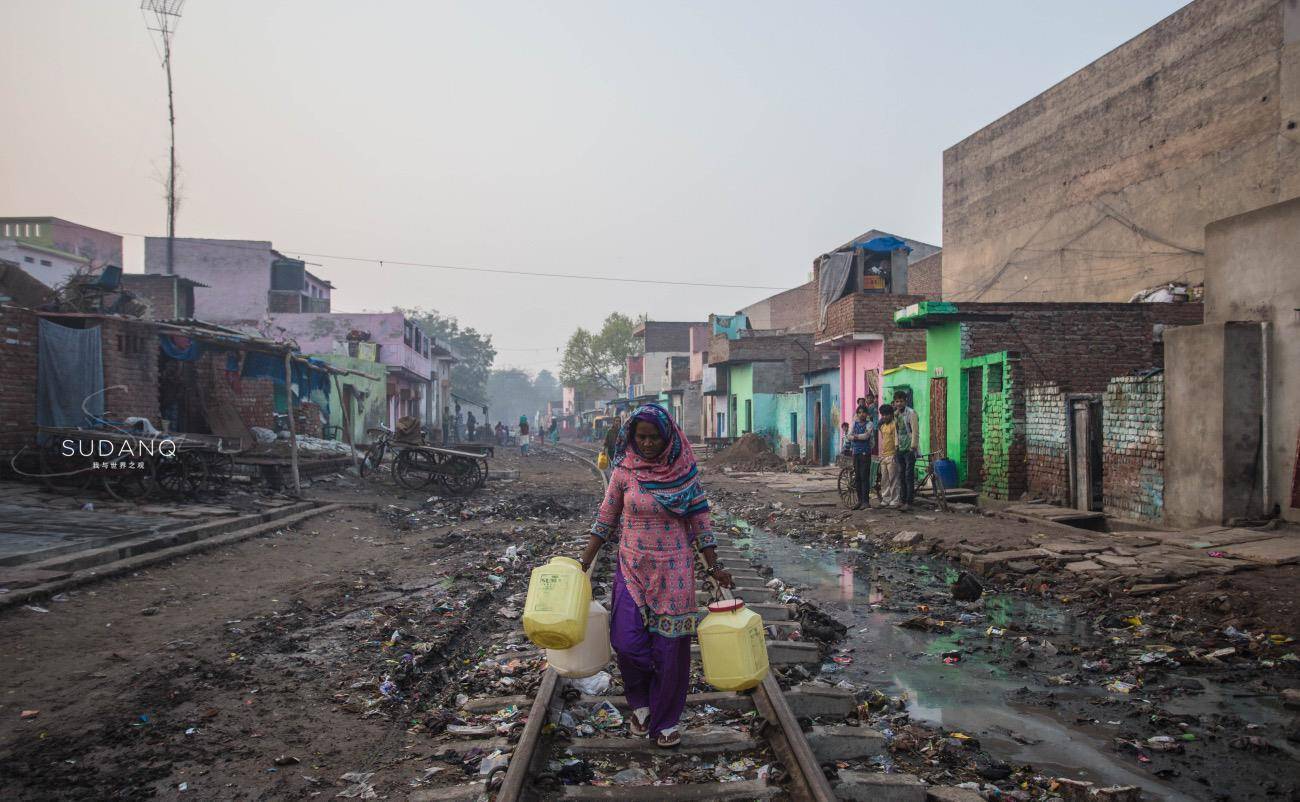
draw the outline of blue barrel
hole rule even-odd
[[[935,473],[942,482],[946,489],[953,489],[958,487],[958,473],[956,464],[952,459],[943,458],[934,462],[934,469]]]

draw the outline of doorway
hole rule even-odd
[[[1102,436],[1101,403],[1099,399],[1090,397],[1069,399],[1070,408],[1070,456],[1069,465],[1071,506],[1082,511],[1099,511],[1102,507]]]
[[[822,405],[821,400],[814,402],[814,436],[813,441],[814,459],[818,465],[826,464],[823,451],[823,436]]]
[[[936,459],[947,457],[947,416],[946,411],[947,377],[933,377],[930,382],[929,397],[929,452],[933,453]]]
[[[752,431],[753,424],[752,415],[752,399],[746,399],[744,408],[745,412],[744,421],[744,433],[748,433]]]

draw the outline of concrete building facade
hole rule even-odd
[[[195,317],[209,321],[260,320],[272,313],[329,312],[332,285],[308,271],[303,261],[285,257],[274,249],[269,241],[260,241],[177,238],[174,243],[174,273],[203,285],[195,291]],[[149,236],[145,241],[145,274],[167,274],[167,238]]]
[[[1204,325],[1167,332],[1168,371],[1165,415],[1167,432],[1166,518],[1171,525],[1190,526],[1224,523],[1233,518],[1255,518],[1276,513],[1286,520],[1300,521],[1300,324],[1300,271],[1296,260],[1300,250],[1300,196],[1213,223],[1206,228],[1206,297]]]
[[[1201,282],[1207,268],[1205,227],[1208,223],[1300,194],[1300,6],[1294,0],[1197,0],[945,151],[943,175],[943,297],[954,301],[1127,301],[1140,290],[1170,281]]]

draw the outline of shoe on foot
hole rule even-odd
[[[649,708],[641,708],[633,711],[629,719],[629,729],[632,735],[636,737],[646,737],[649,733],[648,726]]]
[[[855,511],[863,509],[863,505],[860,503],[856,504],[851,509]]]
[[[672,748],[678,746],[681,741],[681,736],[677,729],[673,729],[664,731],[659,734],[656,739],[656,746],[663,748]]]

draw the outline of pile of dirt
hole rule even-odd
[[[763,438],[753,433],[746,433],[728,447],[716,453],[709,461],[712,465],[746,471],[784,469],[785,461],[775,453]]]

